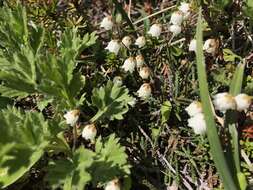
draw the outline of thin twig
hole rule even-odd
[[[134,22],[133,24],[135,25],[147,19],[162,13],[168,10],[172,9],[176,7],[176,5],[172,5],[174,6],[168,7],[157,12],[147,16]]]

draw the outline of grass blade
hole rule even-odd
[[[200,92],[201,101],[203,105],[204,110],[203,111],[207,126],[207,135],[210,146],[212,156],[216,166],[224,185],[225,189],[230,190],[236,190],[240,189],[235,183],[231,174],[230,169],[226,161],[222,148],[219,138],[213,113],[210,100],[207,78],[205,69],[203,49],[203,41],[202,26],[201,9],[200,9],[198,18],[197,31],[197,65],[198,77]]]

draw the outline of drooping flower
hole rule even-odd
[[[63,117],[66,119],[66,123],[72,126],[74,126],[78,120],[80,114],[80,110],[75,109],[75,110],[68,111]]]
[[[120,190],[121,188],[120,187],[120,183],[118,179],[114,179],[114,180],[108,182],[105,187],[105,190]]]
[[[214,39],[209,39],[207,40],[206,40],[203,46],[203,50],[210,54],[215,54],[218,48],[218,42]]]
[[[131,57],[127,58],[124,62],[124,63],[122,67],[126,73],[127,72],[128,72],[129,70],[130,74],[131,72],[132,74],[135,69],[136,63],[134,57]]]
[[[97,132],[96,126],[93,124],[89,124],[85,126],[82,131],[82,138],[85,138],[83,139],[92,141],[95,139]]]
[[[202,113],[202,106],[200,102],[198,101],[193,101],[189,106],[185,108],[185,109],[189,116],[193,117],[194,116],[199,113]]]
[[[237,107],[236,107],[238,111],[242,111],[249,108],[250,105],[252,101],[252,97],[242,93],[243,94],[238,94],[235,98],[236,103]]]
[[[183,20],[183,13],[180,11],[175,11],[177,12],[173,12],[171,16],[170,23],[172,23],[174,25],[179,25],[180,26],[182,24]]]
[[[132,107],[134,107],[136,103],[137,99],[135,98],[133,98],[132,101],[128,102],[128,104]]]
[[[195,39],[191,40],[191,41],[189,45],[189,51],[193,51],[196,52],[197,47],[197,43],[196,39]]]
[[[130,36],[125,36],[122,40],[122,42],[124,45],[125,46],[128,48],[130,48],[131,43],[132,45],[132,40]]]
[[[177,25],[171,25],[169,28],[170,32],[172,32],[174,36],[175,36],[181,33],[181,26]]]
[[[220,111],[225,111],[231,109],[235,109],[236,107],[236,102],[234,97],[230,94],[226,92],[222,93],[219,93],[214,96],[214,98],[213,102],[216,109]]]
[[[136,45],[140,48],[144,47],[146,43],[146,40],[144,36],[141,36],[137,38],[135,42],[135,46]]]
[[[113,83],[118,86],[121,86],[123,84],[122,77],[118,76],[115,76],[113,80]]]
[[[139,73],[140,77],[143,79],[148,79],[150,75],[151,71],[150,73],[150,68],[146,66],[145,67],[141,67]]]
[[[185,2],[181,2],[180,6],[178,8],[183,14],[183,16],[184,20],[188,18],[190,14],[191,11],[190,4]]]
[[[138,96],[143,99],[146,99],[150,97],[152,89],[151,91],[151,87],[149,83],[144,83],[144,85],[143,83],[137,92]]]
[[[106,16],[108,17],[104,17],[100,25],[100,27],[105,29],[106,30],[111,30],[113,26],[112,17],[110,16]]]
[[[162,31],[162,28],[160,24],[154,24],[150,27],[150,31],[149,29],[148,34],[149,34],[153,37],[159,37]]]
[[[144,62],[145,64],[144,58],[141,54],[139,56],[138,54],[135,58],[136,60],[136,64],[138,68],[142,66],[143,66]]]
[[[120,45],[118,41],[119,40],[111,40],[108,44],[106,48],[104,49],[106,49],[110,52],[115,53],[117,55],[120,49]]]
[[[204,114],[202,113],[198,113],[196,114],[192,117],[189,119],[188,120],[188,126],[192,128],[195,134],[199,134],[202,135],[206,133],[206,125],[204,117]]]

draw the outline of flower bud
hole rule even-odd
[[[181,33],[181,26],[177,25],[171,25],[169,29],[170,31],[171,32],[172,32],[174,36],[175,36]]]
[[[106,30],[111,30],[113,26],[112,17],[110,16],[106,16],[108,17],[103,18],[102,23],[101,21],[100,27],[105,29]]]
[[[136,61],[136,64],[138,68],[142,66],[143,66],[143,65],[145,62],[143,57],[140,53],[140,55],[138,55],[135,57]]]
[[[83,129],[82,133],[82,137],[86,140],[94,141],[93,140],[95,139],[97,132],[97,130],[94,124],[88,124],[90,125],[86,125]]]
[[[248,94],[238,94],[235,98],[236,103],[237,105],[237,109],[238,111],[242,111],[249,108],[250,105],[252,101],[252,97],[247,95]]]
[[[225,92],[226,93],[219,93],[214,96],[214,98],[213,102],[216,109],[220,111],[225,111],[231,109],[235,109],[236,107],[236,103],[235,98],[231,95]]]
[[[193,51],[196,52],[197,47],[197,43],[196,39],[195,39],[191,40],[191,41],[189,45],[189,51]]]
[[[104,49],[106,49],[110,52],[115,53],[117,56],[119,49],[120,51],[120,45],[118,41],[119,40],[111,40],[108,44],[106,48]]]
[[[121,188],[120,187],[120,183],[118,179],[114,179],[114,180],[108,182],[105,187],[105,190],[120,190]]]
[[[118,86],[121,86],[123,84],[122,77],[118,76],[115,76],[113,80],[113,83]]]
[[[160,24],[153,24],[148,32],[148,34],[149,34],[153,37],[159,37],[162,31],[162,28]]]
[[[125,36],[122,40],[123,45],[127,47],[128,49],[132,43],[132,41],[131,37],[127,36]]]
[[[193,117],[195,115],[202,112],[202,106],[200,102],[198,101],[193,101],[189,106],[185,108],[185,109],[189,116]]]
[[[215,39],[209,39],[207,40],[206,40],[204,44],[203,49],[204,50],[208,53],[213,55],[217,52],[218,48],[218,41]]]
[[[129,57],[129,58],[125,60],[123,65],[122,67],[126,73],[127,72],[128,72],[129,70],[130,74],[131,72],[132,74],[135,69],[136,63],[134,57]]]
[[[138,96],[143,99],[146,99],[150,97],[152,89],[151,91],[151,87],[149,83],[145,83],[143,84],[142,85],[137,92]]]
[[[170,22],[171,23],[174,25],[176,25],[180,26],[182,24],[183,20],[183,13],[181,11],[177,11],[177,12],[172,13],[171,17]]]
[[[76,110],[78,109],[69,111],[65,114],[64,115],[63,117],[66,119],[66,123],[72,126],[74,126],[78,120],[80,114],[80,110]]]
[[[206,124],[204,118],[204,114],[202,113],[198,113],[189,119],[188,120],[188,126],[192,128],[195,134],[199,134],[202,135],[206,133]]]
[[[135,42],[135,46],[136,45],[140,48],[144,47],[146,43],[146,40],[144,36],[141,36],[137,38]]]
[[[150,75],[150,68],[146,66],[145,67],[141,67],[140,71],[139,72],[140,77],[143,79],[148,79]]]

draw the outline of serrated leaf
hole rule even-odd
[[[128,90],[127,88],[123,86],[119,86],[114,84],[110,81],[108,81],[106,85],[106,86],[94,89],[93,92],[92,97],[92,101],[93,105],[97,107],[98,110],[96,115],[91,119],[92,123],[98,119],[107,118],[111,120],[117,119],[119,120],[123,119],[123,114],[124,114],[129,110],[128,106],[129,102],[133,101],[133,97],[132,97],[128,94]]]
[[[87,172],[87,168],[89,168],[93,162],[94,153],[82,147],[80,147],[74,154],[72,159],[65,159],[53,161],[52,160],[49,164],[48,170],[48,174],[46,178],[49,182],[51,186],[58,187],[62,185],[68,186],[72,190],[77,190],[84,189],[85,185],[91,180],[91,175]],[[67,182],[69,184],[64,184]]]
[[[44,121],[43,115],[35,112],[24,113],[14,108],[9,108],[1,111],[0,114],[1,131],[0,136],[0,150],[6,150],[2,153],[0,161],[0,171],[1,175],[0,182],[0,187],[4,188],[11,184],[21,177],[25,173],[36,163],[43,154],[45,148],[49,142],[50,133],[48,129],[49,127],[48,123]],[[11,148],[7,148],[10,146],[11,144]]]
[[[126,176],[130,174],[130,165],[128,165],[127,160],[127,155],[125,152],[125,148],[119,144],[119,139],[114,137],[116,136],[114,134],[109,136],[109,138],[106,142],[102,142],[102,141],[101,137],[98,138],[95,145],[95,150],[96,154],[94,162],[91,167],[90,170],[92,174],[92,183],[96,186],[99,182],[103,184],[113,179],[118,176]]]

